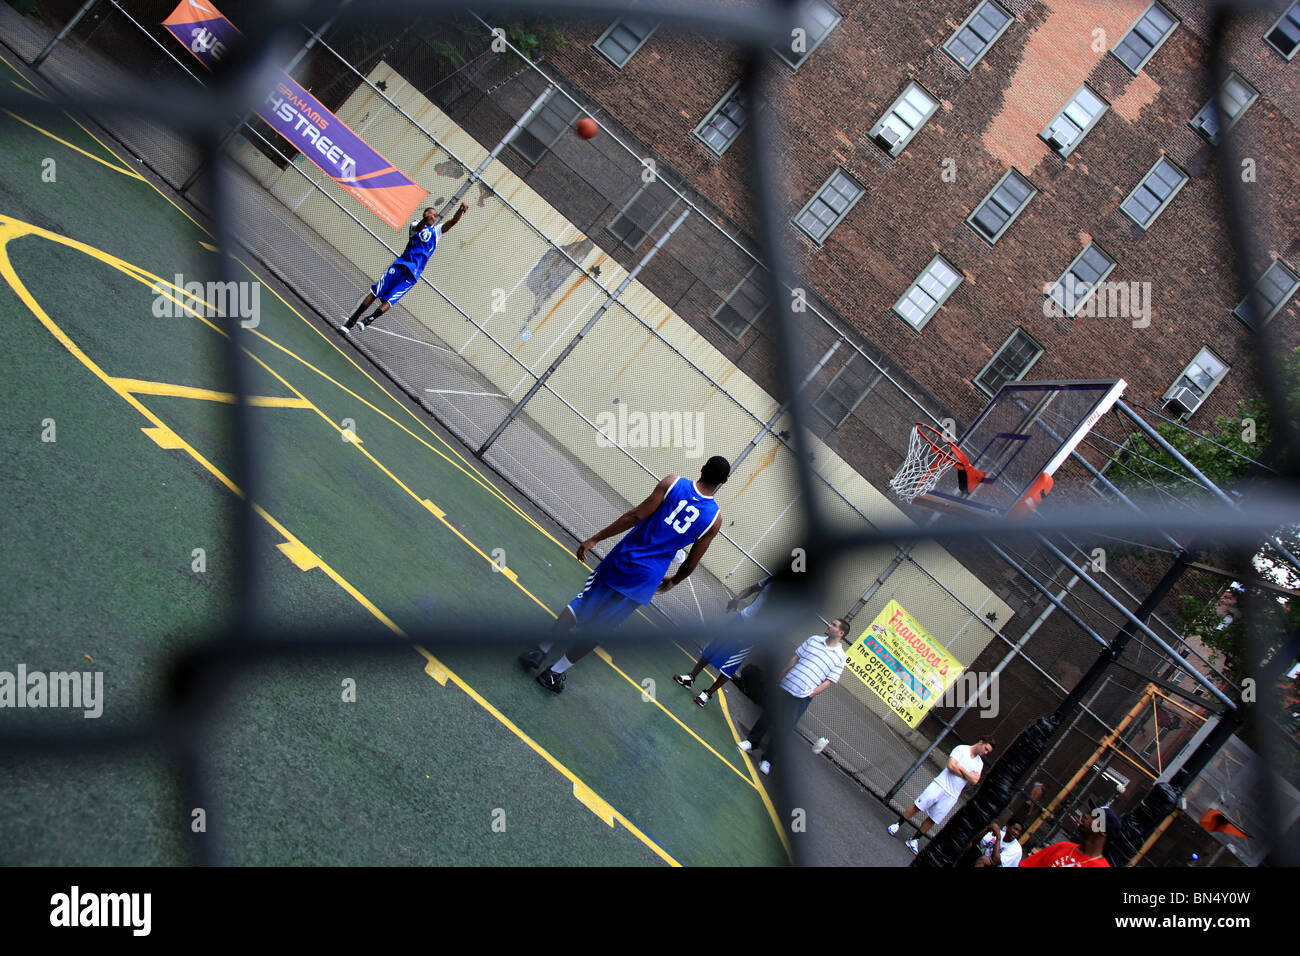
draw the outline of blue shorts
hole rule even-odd
[[[751,649],[750,645],[743,645],[718,639],[709,643],[704,649],[701,656],[705,660],[716,667],[725,677],[734,678],[747,657]]]
[[[395,304],[418,282],[406,269],[392,266],[381,280],[370,287],[370,291],[379,300],[391,305]]]
[[[641,606],[620,592],[596,580],[593,573],[582,592],[567,605],[574,616],[576,625],[585,628],[615,629]]]

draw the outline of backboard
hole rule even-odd
[[[969,515],[1006,516],[1043,474],[1053,475],[1101,418],[1123,394],[1127,383],[1121,379],[1074,381],[1016,382],[1005,384],[956,442],[974,467],[987,475],[968,495],[960,492],[956,468],[949,469],[930,492],[916,498],[915,503],[935,510]]]

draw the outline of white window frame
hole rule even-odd
[[[1017,327],[1007,338],[973,380],[974,385],[990,397],[994,396],[1001,387],[1009,382],[1020,381],[1044,354],[1044,348],[1022,328]],[[1017,336],[1022,336],[1030,342],[1036,349],[1035,353],[1014,378],[1007,378],[998,383],[998,387],[990,390],[982,381],[986,374],[1012,345]]]
[[[1291,23],[1296,24],[1300,29],[1300,0],[1296,1],[1289,6],[1270,27],[1264,36],[1265,42],[1288,61],[1294,58],[1300,50],[1300,43],[1288,54],[1282,50],[1272,41],[1271,37],[1283,20],[1289,18]]]
[[[1223,84],[1212,99],[1206,103],[1190,121],[1189,125],[1212,144],[1217,145],[1222,133],[1234,126],[1259,97],[1259,91],[1235,71],[1230,73]],[[1225,95],[1228,88],[1235,80],[1250,93],[1235,115],[1229,115],[1222,105],[1227,101]],[[1212,112],[1217,114],[1219,121],[1219,133],[1211,135],[1205,125],[1206,120]]]
[[[814,40],[809,48],[801,55],[797,61],[792,62],[787,54],[793,51],[775,45],[771,48],[785,64],[795,71],[802,66],[821,44],[836,28],[842,20],[842,13],[824,0],[809,0],[806,8],[810,10],[814,7],[821,7],[833,15],[833,20],[821,35]],[[800,26],[808,33],[810,25],[805,22],[801,22]]]
[[[721,98],[693,131],[693,135],[698,139],[715,155],[722,156],[739,137],[749,123],[750,107],[741,105],[743,122],[738,123],[731,115],[727,114],[726,119],[738,128],[730,136],[719,150],[702,134],[732,101],[742,96],[741,84],[738,80]]]
[[[621,63],[603,49],[601,45],[610,37],[620,24],[624,24],[628,17],[619,17],[610,26],[592,46],[603,58],[617,69],[622,70],[657,30],[661,24],[657,21],[653,22],[645,36],[641,38],[634,48],[629,52]],[[632,20],[641,19],[632,16]]]
[[[1162,154],[1134,188],[1120,204],[1120,210],[1144,231],[1148,230],[1165,210],[1189,180],[1188,174],[1170,160],[1168,156]],[[1162,200],[1145,224],[1138,220],[1127,208],[1130,201],[1148,182],[1162,163],[1167,164],[1180,174],[1182,178],[1169,195]],[[1154,196],[1154,191],[1149,190]]]
[[[800,210],[792,220],[795,226],[819,246],[823,245],[825,241],[848,214],[865,193],[864,187],[845,171],[841,167],[837,167],[809,201]],[[834,211],[834,206],[821,199],[837,176],[843,176],[858,189],[857,194],[842,211],[837,211],[837,217],[826,229],[824,234],[819,238],[802,225],[801,218],[819,201],[828,206]]]
[[[870,139],[887,152],[892,158],[898,156],[920,130],[936,112],[939,106],[939,100],[917,82],[909,82],[897,99],[890,106],[869,132]],[[891,145],[877,140],[877,135],[887,128],[897,133],[899,125],[907,130],[896,143]],[[925,110],[919,110],[910,95],[915,92],[931,103]],[[900,108],[919,114],[920,118],[914,125]]]
[[[1275,270],[1279,270],[1291,278],[1290,289],[1258,324],[1258,328],[1262,328],[1282,310],[1300,288],[1300,274],[1280,259],[1274,259],[1266,269],[1261,273],[1252,290],[1252,294],[1258,289],[1268,275]],[[1249,326],[1253,324],[1245,313],[1252,296],[1248,294],[1233,310],[1233,314],[1241,321]]]
[[[731,291],[711,314],[710,319],[716,326],[737,342],[741,341],[744,337],[762,317],[770,306],[770,302],[763,287],[761,278],[757,281],[763,300],[762,305],[752,318],[748,320],[743,330],[738,334],[725,324],[718,320],[718,316],[722,311],[733,299],[746,283],[750,282],[755,272],[762,268],[758,263],[754,263]]]
[[[973,69],[1008,29],[1015,19],[1002,5],[992,0],[985,0],[976,6],[968,16],[944,44],[943,49],[958,65],[969,72]],[[963,63],[950,48],[958,38],[970,25],[984,8],[990,6],[994,7],[1007,18],[1003,25],[988,40],[984,42],[984,46],[969,64]]]
[[[914,281],[894,304],[893,311],[913,329],[920,331],[939,310],[964,279],[964,275],[941,255],[935,255]],[[956,277],[949,286],[932,273],[939,262]],[[924,313],[919,322],[912,319],[902,308],[904,302],[910,302]],[[928,307],[920,305],[911,299],[913,292],[917,292],[931,303]]]
[[[1169,9],[1159,2],[1153,2],[1144,12],[1110,52],[1126,69],[1134,75],[1138,75],[1155,54],[1175,31],[1179,25],[1179,20]],[[1136,31],[1141,24],[1146,21],[1151,12],[1158,8],[1171,21],[1171,25],[1154,44],[1150,50],[1141,59],[1135,68],[1119,56],[1117,52]],[[1138,33],[1141,40],[1146,43],[1152,42],[1146,37]]]
[[[967,224],[983,239],[991,245],[995,244],[1000,239],[1029,204],[1037,193],[1037,189],[1027,177],[1012,168],[1007,171],[989,191],[966,219]],[[1029,187],[1030,193],[1016,208],[993,236],[989,236],[975,222],[975,217],[986,204],[992,201],[994,196],[1013,175],[1017,177]],[[1000,208],[1006,209],[998,203]]]
[[[1202,348],[1169,388],[1162,397],[1162,402],[1168,402],[1174,392],[1185,385],[1202,392],[1196,406],[1179,416],[1183,420],[1190,418],[1201,406],[1218,385],[1224,380],[1232,368],[1207,346]],[[1190,376],[1191,371],[1200,368],[1207,372],[1200,364],[1203,356],[1210,356],[1222,369],[1206,388]]]
[[[1110,106],[1098,93],[1085,83],[1075,92],[1039,135],[1050,146],[1063,157],[1070,155],[1108,110]],[[1063,126],[1075,132],[1073,139],[1063,146],[1052,146],[1051,134],[1059,127]],[[1100,103],[1100,108],[1081,125],[1080,121],[1088,111],[1081,101],[1085,93]]]
[[[657,180],[642,185],[621,209],[619,214],[604,227],[622,248],[634,253],[656,229],[678,202],[675,195],[655,220],[642,234],[635,244],[629,245],[627,239],[619,236],[613,227],[621,219],[627,218],[638,231],[642,228],[628,213],[635,203],[656,184]]]
[[[552,88],[546,100],[522,130],[542,145],[542,153],[535,160],[516,144],[517,136],[511,137],[509,144],[512,150],[531,166],[535,166],[541,161],[567,129],[571,127],[573,120],[582,114],[582,109],[572,102],[557,88]],[[548,111],[559,118],[556,129],[549,134],[549,139],[544,139],[531,128]],[[572,116],[566,116],[566,111],[572,111]],[[554,108],[558,102],[560,108]]]
[[[852,364],[862,357],[854,351],[826,385],[813,400],[810,405],[826,422],[830,423],[833,429],[837,429],[855,412],[857,408],[883,377],[883,371],[868,363],[875,372],[874,377],[867,373],[870,378],[852,403],[845,403],[832,393],[833,387],[850,368]],[[832,399],[848,409],[837,421],[829,415],[821,406],[821,400],[829,394],[832,395]]]
[[[1066,316],[1073,317],[1078,313],[1106,279],[1116,266],[1116,261],[1103,249],[1091,241],[1070,263],[1059,279],[1047,293],[1048,297],[1060,305]],[[1085,294],[1076,299],[1073,309],[1068,307],[1065,300],[1063,290],[1067,277],[1077,277],[1074,271],[1076,265],[1081,262],[1090,250],[1094,250],[1105,258],[1109,263],[1108,267],[1102,271],[1101,275],[1088,288]]]

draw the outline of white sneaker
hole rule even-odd
[[[342,328],[343,333],[350,335],[352,332],[352,327],[345,325]]]
[[[919,854],[919,838],[914,838],[907,841],[906,842],[907,847],[915,854]]]
[[[896,822],[888,826],[888,831],[891,836],[897,835],[900,829],[900,825]]]
[[[706,706],[710,699],[709,692],[705,691],[699,694],[695,699],[695,702],[702,707]]]
[[[770,762],[765,759],[760,762],[759,767],[760,772],[765,775],[769,775],[771,767]]]
[[[748,753],[752,751],[753,747],[752,743],[747,739],[739,742],[737,746],[742,752]]]

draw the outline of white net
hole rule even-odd
[[[931,490],[956,460],[944,449],[938,448],[926,434],[926,426],[919,425],[912,431],[907,454],[900,467],[890,481],[890,487],[901,500],[909,502]]]

